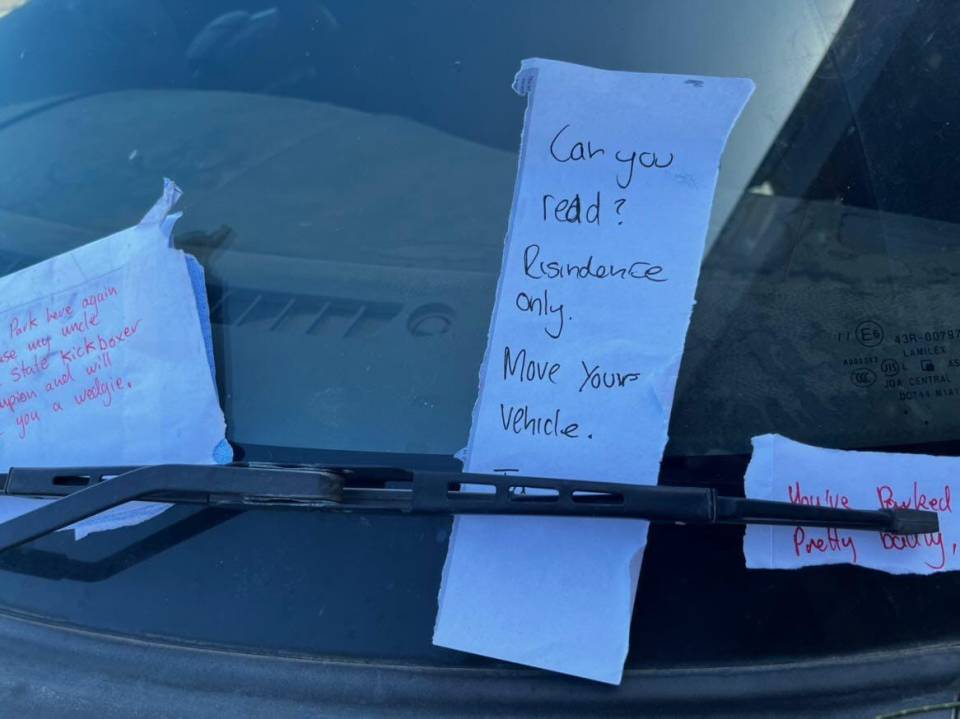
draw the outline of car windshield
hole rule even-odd
[[[960,206],[955,196],[960,105],[953,88],[960,65],[956,9],[945,3],[873,3],[862,0],[740,0],[725,3],[545,0],[505,3],[434,0],[204,0],[0,0],[0,272],[11,272],[136,223],[169,176],[185,190],[173,242],[199,259],[206,271],[220,399],[238,457],[301,460],[320,456],[401,454],[446,462],[466,444],[495,294],[514,184],[525,102],[510,87],[522,58],[538,56],[627,71],[749,77],[757,88],[727,143],[714,201],[697,295],[677,386],[662,482],[708,484],[737,493],[753,436],[773,431],[818,446],[951,452],[960,436],[960,313],[954,279],[960,268]],[[816,596],[827,584],[882,593],[884,617],[908,617],[917,600],[917,584],[844,566],[799,573],[744,573],[737,534],[685,534],[665,527],[653,533],[641,583],[633,643],[648,649],[637,662],[694,660],[754,651],[766,631],[788,640],[771,655],[929,639],[960,627],[949,610],[933,630],[907,620],[882,626],[841,606],[816,607]],[[787,592],[832,631],[816,637],[773,617],[728,631],[753,638],[731,648],[655,641],[664,618],[697,626]],[[671,572],[693,544],[702,550],[681,579]],[[672,602],[680,589],[702,601]],[[923,357],[907,372],[903,356]]]
[[[525,100],[510,89],[521,58],[538,55],[622,70],[748,76],[759,88],[731,137],[717,191],[699,297],[687,345],[671,431],[671,454],[743,453],[752,435],[775,429],[793,437],[855,446],[949,435],[948,418],[919,430],[912,417],[872,429],[853,412],[873,413],[890,393],[860,389],[826,359],[852,353],[835,342],[839,331],[854,330],[866,308],[812,302],[811,281],[832,294],[879,294],[892,249],[875,227],[886,221],[849,130],[858,105],[818,89],[854,72],[857,91],[866,97],[910,17],[884,20],[887,41],[854,39],[841,67],[827,51],[851,4],[794,2],[773,14],[763,4],[608,3],[601,12],[588,3],[452,4],[439,2],[341,3],[306,0],[277,3],[102,2],[10,2],[0,26],[2,96],[0,246],[6,268],[18,267],[135,223],[167,174],[185,190],[174,242],[200,259],[207,270],[222,400],[231,441],[244,444],[452,455],[465,444],[493,302],[513,188]],[[836,255],[854,242],[879,259],[873,271]],[[922,241],[901,242],[908,262],[942,235],[935,224]],[[895,333],[893,307],[868,308]],[[42,30],[56,26],[63,41],[50,46]],[[881,162],[891,163],[883,136],[876,136]],[[837,246],[809,245],[823,235]]]

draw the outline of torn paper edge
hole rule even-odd
[[[169,503],[134,501],[110,509],[57,531],[73,531],[77,541],[95,533],[138,524],[158,516],[175,505]],[[143,229],[156,229],[168,247],[172,247],[172,234],[176,223],[182,216],[183,212],[171,213],[172,208],[182,196],[182,190],[172,179],[164,177],[162,194],[135,227]],[[191,255],[184,253],[187,271],[192,288],[215,394],[217,392],[215,363],[212,340],[212,328],[209,316],[209,305],[206,293],[204,271],[198,260]],[[212,461],[217,464],[225,464],[233,461],[233,447],[224,439],[211,450]],[[47,504],[51,500],[36,498],[20,497],[31,502],[32,506],[23,513]]]
[[[774,544],[775,528],[771,526],[750,524],[745,531],[742,546],[746,569],[758,570],[794,571],[831,566],[843,565],[895,575],[929,576],[950,571],[960,571],[960,568],[940,570],[928,573],[903,564],[878,562],[870,565],[855,563],[845,558],[806,564],[781,563],[777,558]],[[886,453],[867,450],[847,450],[819,447],[776,434],[766,434],[751,438],[753,455],[744,480],[745,496],[750,499],[784,501],[783,496],[774,496],[773,483],[777,465],[776,452],[778,442],[785,442],[827,455],[852,455],[860,454],[881,455]],[[758,449],[765,445],[769,448],[761,449],[765,462],[756,461]],[[748,543],[753,548],[747,553]],[[869,509],[873,507],[855,507]]]
[[[535,60],[524,59],[511,87],[520,95],[528,95],[528,101],[525,109],[513,196],[496,289],[495,299],[501,296],[510,238],[515,225],[521,178],[520,170],[526,157],[528,130],[532,115],[538,68],[527,66]],[[675,355],[651,372],[647,382],[648,390],[661,409],[664,423],[669,424],[683,350],[686,344],[689,326],[696,300],[695,295],[691,301],[684,325],[684,331],[679,354]],[[495,300],[491,315],[484,354],[478,374],[478,392],[471,416],[471,429],[467,445],[455,455],[463,462],[465,471],[478,471],[469,465],[475,440],[473,429],[478,420],[482,396],[481,390],[492,352],[489,340],[496,332],[497,304]],[[719,139],[718,162],[711,181],[715,188],[720,166],[720,161],[734,127],[755,90],[755,84],[748,78],[737,78],[747,82],[748,88],[744,101]],[[455,515],[441,578],[441,584],[437,595],[438,607],[443,606],[447,578],[458,535],[458,519]],[[643,541],[630,563],[632,586],[631,605],[638,588],[639,573],[648,538],[645,532]],[[709,226],[703,232],[701,255],[705,248]],[[434,644],[439,618],[439,612],[434,623]],[[609,683],[619,684],[622,674],[622,663],[618,679]],[[698,266],[696,288],[699,284],[701,266]],[[629,642],[628,633],[623,659],[625,660]],[[712,212],[714,198],[712,196],[709,207]],[[664,446],[669,440],[666,436]]]
[[[475,440],[472,428],[477,424],[482,400],[481,389],[492,354],[490,339],[493,335],[497,318],[497,300],[500,296],[505,278],[509,247],[508,241],[513,231],[518,204],[521,181],[521,172],[527,151],[527,127],[530,121],[535,96],[532,92],[539,70],[526,64],[530,61],[526,59],[522,61],[520,70],[515,75],[512,87],[517,94],[527,98],[521,130],[521,139],[515,174],[515,180],[507,226],[503,241],[501,260],[488,329],[484,352],[477,378],[478,389],[471,415],[471,429],[468,436],[467,444],[458,454],[466,471],[469,464],[472,448]],[[455,533],[451,532],[449,547],[453,546]]]

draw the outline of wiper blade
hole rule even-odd
[[[0,493],[12,496],[59,497],[54,501],[0,524],[0,551],[6,550],[132,500],[191,503],[230,508],[286,508],[343,511],[382,511],[421,514],[498,514],[635,518],[668,523],[797,525],[887,532],[898,534],[937,533],[939,526],[936,512],[905,509],[857,510],[719,496],[713,488],[638,485],[585,481],[388,468],[237,464],[229,465],[160,465],[129,467],[15,468],[0,477]]]

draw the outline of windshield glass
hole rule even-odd
[[[948,328],[947,317],[923,328],[897,319],[887,268],[939,250],[947,227],[923,222],[923,240],[890,240],[921,226],[914,214],[947,219],[927,194],[911,206],[897,189],[897,206],[881,205],[859,151],[891,164],[886,127],[872,127],[863,139],[856,119],[876,86],[897,94],[879,74],[885,66],[901,67],[894,49],[913,18],[913,7],[883,21],[882,34],[858,32],[836,45],[851,2],[790,2],[772,13],[766,3],[562,3],[331,2],[288,0],[277,4],[108,0],[94,4],[34,0],[10,3],[0,23],[0,157],[0,251],[9,270],[133,224],[156,195],[162,175],[172,177],[185,191],[174,242],[200,259],[207,270],[221,394],[230,439],[236,443],[349,450],[452,454],[465,444],[501,259],[525,101],[510,89],[522,58],[537,55],[622,70],[747,76],[758,86],[724,153],[698,301],[676,397],[671,454],[744,453],[751,435],[773,430],[803,439],[853,446],[941,437],[953,428],[947,420],[918,426],[912,415],[868,432],[859,418],[889,404],[911,408],[880,387],[856,388],[839,365],[856,350],[835,341],[864,317],[875,317],[890,333]],[[871,265],[836,257],[845,250],[875,258]],[[920,123],[904,108],[884,119]],[[55,26],[62,41],[50,45],[45,32]],[[863,298],[867,306],[850,306],[847,295]],[[908,263],[901,272],[924,284]],[[832,302],[810,302],[826,291]]]
[[[0,0],[0,273],[8,273],[136,223],[170,177],[185,190],[173,242],[199,259],[206,271],[220,399],[239,458],[308,461],[323,452],[403,453],[450,466],[467,439],[503,251],[525,104],[510,85],[523,57],[542,57],[625,71],[749,77],[757,86],[724,152],[693,314],[677,383],[663,482],[710,484],[730,493],[740,492],[751,437],[771,431],[825,447],[951,450],[960,433],[960,314],[955,277],[960,268],[960,206],[953,190],[960,130],[955,82],[960,66],[960,17],[947,2],[884,3],[849,0],[742,0],[451,2],[447,0],[96,0]],[[838,651],[960,633],[948,600],[954,574],[927,583],[842,566],[781,573],[744,570],[740,530],[653,528],[640,582],[632,645],[645,648],[633,664]],[[340,575],[282,532],[314,537],[322,519],[292,512],[282,520],[253,511],[222,528],[218,548],[257,539],[263,592],[282,584],[264,578],[305,564],[329,579],[330,613],[322,621],[311,605],[282,607],[302,619],[264,638],[237,610],[221,623],[115,606],[108,583],[77,586],[9,577],[0,601],[60,616],[76,610],[111,628],[124,620],[159,635],[184,634],[205,640],[221,628],[237,644],[346,653],[360,635],[382,654],[442,656],[429,642],[447,526],[414,519],[323,519],[330,546],[345,547]],[[183,549],[156,561],[202,602],[232,586]],[[341,618],[357,608],[347,587],[393,599],[418,618],[384,650],[385,626],[408,622],[401,610],[369,610],[364,630]],[[838,600],[865,593],[881,598],[871,610]],[[375,593],[357,568],[380,561]],[[788,602],[809,622],[785,623],[781,609]],[[935,594],[940,622],[905,621],[929,612]],[[69,586],[86,598],[66,606]],[[237,549],[238,577],[249,557]]]

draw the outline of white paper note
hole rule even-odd
[[[513,88],[528,98],[517,179],[502,268],[465,462],[466,471],[655,484],[667,433],[676,376],[692,305],[721,152],[730,130],[753,89],[751,80],[611,72],[540,59],[524,61]],[[457,517],[453,530],[440,593],[434,644],[613,683],[620,682],[647,523],[634,520]]]
[[[177,216],[168,213],[181,193],[174,183],[166,180],[164,195],[138,225],[0,279],[0,466],[4,471],[12,466],[128,465],[170,462],[209,463],[230,459],[212,368],[212,352],[201,270],[195,260],[169,247],[170,230]],[[167,504],[129,503],[74,526],[78,535],[140,522],[166,509]],[[39,501],[5,498],[0,513],[17,514],[39,505]]]
[[[927,574],[960,568],[957,550],[960,543],[960,526],[953,513],[954,498],[960,489],[960,458],[911,454],[847,451],[813,447],[776,435],[765,435],[753,438],[753,453],[745,478],[745,494],[751,498],[856,509],[905,508],[935,511],[939,513],[940,533],[900,536],[888,533],[802,527],[772,527],[749,525],[743,541],[747,567],[758,569],[791,569],[813,565],[847,563],[895,573]]]

